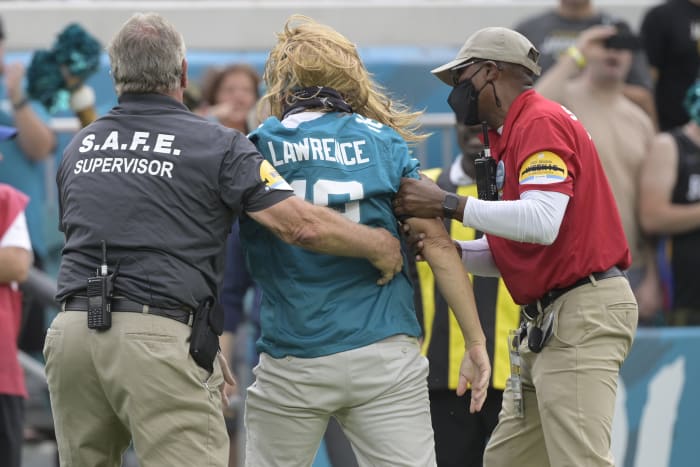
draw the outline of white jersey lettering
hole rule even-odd
[[[176,136],[172,134],[157,133],[154,140],[150,132],[144,131],[134,131],[133,134],[127,133],[121,133],[115,130],[109,133],[103,141],[98,140],[96,135],[93,133],[86,135],[82,140],[78,152],[83,153],[102,150],[123,151],[132,151],[151,152],[159,154],[179,156],[182,151],[178,148],[174,147]],[[120,143],[120,141],[125,141],[124,143]],[[130,141],[128,145],[126,141]]]
[[[326,161],[345,166],[350,166],[370,163],[371,159],[365,153],[366,140],[361,140],[340,142],[332,138],[312,138],[308,137],[298,141],[283,141],[275,143],[268,140],[267,144],[272,164],[276,167],[289,164],[302,163],[309,160],[318,161]],[[283,154],[282,160],[277,154]]]

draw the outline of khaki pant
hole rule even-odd
[[[311,464],[330,417],[335,416],[352,445],[360,466],[423,467],[436,465],[427,386],[428,362],[421,354],[416,338],[395,336],[371,345],[327,356],[305,359],[290,357],[276,359],[262,353],[259,365],[255,369],[256,381],[247,391],[245,422],[247,431],[246,465],[250,467],[307,467]]]
[[[545,312],[554,314],[553,334],[539,355],[529,352],[526,338],[520,347],[525,411],[525,418],[518,418],[513,408],[513,394],[509,388],[505,392],[499,422],[487,446],[484,459],[484,467],[606,467],[615,465],[610,452],[611,432],[619,370],[630,349],[637,323],[637,304],[625,277],[616,277],[576,288],[559,298]]]
[[[218,386],[224,380],[217,361],[212,375],[197,365],[189,355],[187,341],[192,328],[174,320],[158,316],[125,312],[113,313],[111,330],[101,332],[87,329],[85,312],[66,311],[58,314],[47,333],[44,354],[61,467],[120,467],[122,454],[132,440],[141,467],[211,466],[224,467],[228,461],[228,437],[225,429]]]

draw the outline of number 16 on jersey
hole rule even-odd
[[[307,180],[293,180],[290,184],[297,196],[306,199],[316,205],[329,207],[338,208],[342,205],[344,209],[339,212],[350,220],[359,223],[361,218],[360,215],[360,205],[359,201],[364,198],[364,189],[362,183],[355,181],[337,181],[325,179],[320,179],[313,183],[312,187],[311,200],[307,195]]]

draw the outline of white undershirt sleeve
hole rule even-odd
[[[470,241],[458,241],[462,249],[462,259],[465,269],[469,272],[475,275],[481,276],[498,277],[500,273],[493,259],[488,241],[485,235],[478,239]]]
[[[26,249],[31,252],[32,251],[30,238],[27,226],[25,214],[21,211],[2,237],[0,237],[0,247],[14,247]]]
[[[551,191],[528,190],[521,195],[521,199],[510,201],[484,201],[477,198],[469,197],[466,204],[463,217],[463,224],[489,234],[520,242],[536,243],[550,246],[556,239],[569,201],[569,196],[562,193]]]

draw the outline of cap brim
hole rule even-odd
[[[456,67],[468,61],[470,58],[458,58],[430,71],[439,79],[450,86],[454,86],[454,83],[452,79],[452,75],[451,71]]]
[[[13,127],[0,125],[0,141],[2,141],[7,140],[12,138],[17,134],[17,130]]]

